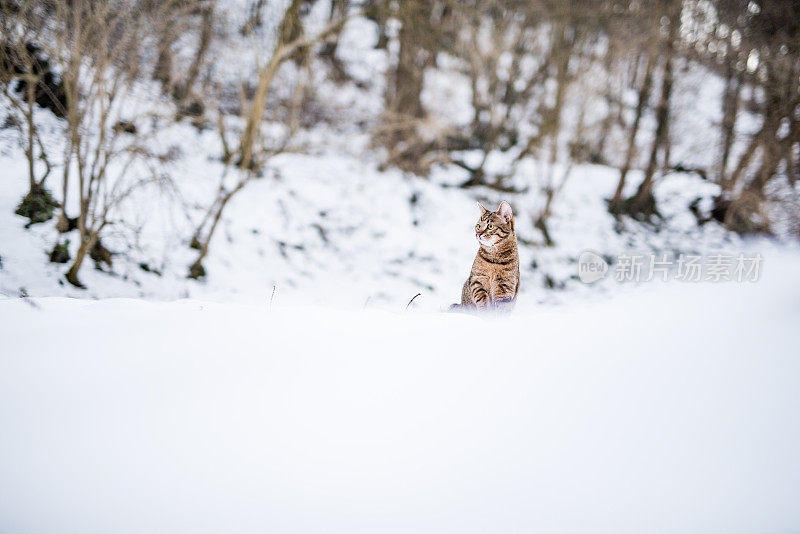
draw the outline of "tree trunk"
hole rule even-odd
[[[71,230],[69,218],[66,212],[66,208],[68,196],[69,176],[69,172],[71,157],[71,145],[69,137],[66,140],[67,147],[65,149],[64,166],[62,180],[62,198],[60,214],[56,227],[60,233],[65,233]]]
[[[752,136],[748,145],[739,160],[736,166],[727,179],[729,191],[735,189],[736,185],[745,169],[749,166],[751,161],[760,145],[761,146],[765,131],[763,127],[760,131]]]
[[[409,0],[401,2],[398,15],[402,25],[399,34],[400,47],[397,67],[395,73],[393,90],[387,108],[393,114],[420,118],[424,116],[424,112],[420,97],[422,91],[425,57],[428,53],[422,45],[430,25],[430,17],[431,3],[424,0]]]
[[[592,163],[605,163],[607,160],[604,155],[606,150],[605,145],[610,134],[614,113],[613,105],[610,99],[607,99],[608,111],[601,123],[600,132],[594,149],[592,152],[590,159]]]
[[[655,205],[652,196],[652,190],[658,159],[658,154],[661,147],[665,145],[667,129],[669,118],[669,105],[672,86],[672,57],[667,57],[664,68],[661,95],[656,114],[657,124],[655,134],[643,180],[639,186],[636,193],[629,203],[627,213],[632,215],[641,214],[648,216],[655,212]]]
[[[388,45],[389,40],[387,30],[387,21],[390,15],[386,12],[390,9],[389,3],[382,0],[366,0],[363,5],[363,12],[365,17],[375,22],[378,27],[378,40],[375,46],[376,49],[386,50]]]
[[[602,121],[598,138],[590,156],[590,160],[595,163],[603,163],[607,161],[604,155],[607,140],[614,122],[615,115],[620,112],[616,109],[618,105],[612,97],[614,86],[615,77],[612,75],[614,58],[617,52],[615,48],[609,43],[604,60],[603,66],[607,76],[605,86],[605,99],[608,109]]]
[[[36,81],[32,73],[32,67],[26,82],[26,98],[28,106],[25,114],[27,123],[27,140],[26,155],[28,162],[30,194],[34,194],[37,188],[37,182],[35,176],[35,171],[34,167],[35,163],[34,152],[34,131],[35,127],[34,120],[34,108]]]
[[[666,134],[668,130],[670,100],[673,82],[673,59],[670,53],[665,61],[660,99],[656,114],[657,125],[648,163],[645,171],[644,178],[631,202],[629,212],[630,214],[643,213],[649,216],[653,212],[649,207],[653,205],[651,201],[653,183],[657,165],[659,149],[666,144]]]
[[[735,61],[729,60],[726,76],[726,85],[723,97],[722,109],[723,115],[721,126],[721,151],[719,168],[718,173],[718,181],[723,191],[730,191],[731,185],[728,180],[727,169],[730,157],[730,154],[734,139],[735,125],[738,114],[742,81],[742,75],[736,73]]]
[[[162,90],[171,94],[173,81],[172,76],[173,58],[171,49],[174,39],[174,35],[171,28],[164,28],[158,40],[158,54],[153,73],[153,79],[162,84]]]
[[[213,36],[213,18],[215,6],[213,2],[203,4],[202,12],[202,16],[198,48],[196,52],[184,83],[178,92],[177,96],[178,100],[182,101],[191,96],[193,89],[199,75],[200,70],[212,40]]]
[[[792,138],[795,134],[796,121],[790,120],[788,134],[779,140],[777,136],[787,115],[791,117],[798,103],[791,91],[787,91],[786,82],[775,69],[767,69],[767,79],[760,84],[764,94],[761,113],[763,120],[761,129],[752,136],[748,145],[730,176],[726,180],[727,188],[717,200],[715,218],[723,221],[728,228],[739,233],[768,232],[770,223],[764,206],[765,196],[765,186],[778,170],[781,163],[787,156],[791,157]],[[746,181],[748,176],[746,171],[750,168],[755,156],[759,151],[758,168],[747,183],[742,188],[742,182]],[[792,79],[789,83],[793,87],[795,83]]]
[[[635,140],[638,132],[641,120],[649,99],[652,82],[652,72],[655,59],[653,52],[649,52],[646,59],[644,79],[639,90],[637,104],[635,109],[634,120],[630,128],[625,159],[622,167],[620,171],[620,176],[616,190],[614,195],[610,202],[610,208],[612,212],[618,209],[621,201],[626,181],[627,175],[631,167],[635,152],[636,146]]]
[[[762,145],[762,150],[760,164],[757,171],[752,179],[745,187],[745,190],[751,193],[756,194],[758,198],[763,198],[765,185],[775,173],[782,158],[782,143],[777,140],[775,136],[780,124],[780,118],[769,115],[765,117],[766,141]]]
[[[672,1],[671,10],[669,35],[664,45],[664,63],[660,98],[656,111],[656,129],[648,163],[642,182],[639,186],[635,195],[627,204],[627,212],[633,215],[640,214],[648,216],[656,212],[652,191],[657,164],[659,150],[666,145],[670,114],[669,110],[674,77],[674,58],[675,42],[677,38],[681,12],[680,5],[677,1]]]
[[[572,53],[572,47],[574,43],[566,35],[567,29],[558,25],[558,35],[553,37],[559,41],[556,53],[556,80],[555,100],[553,106],[549,111],[549,123],[548,127],[550,135],[550,146],[548,178],[548,182],[552,183],[553,166],[557,162],[559,149],[558,142],[561,125],[561,120],[565,94],[568,83],[568,75],[569,63]]]
[[[78,273],[85,258],[89,252],[94,246],[97,240],[99,233],[94,231],[87,231],[82,237],[80,246],[76,255],[74,262],[66,274],[67,281],[74,286],[83,289],[85,288],[78,278]]]
[[[422,139],[418,132],[418,123],[426,115],[420,98],[422,90],[425,67],[433,57],[428,45],[430,40],[429,34],[433,31],[430,21],[432,3],[425,0],[404,0],[399,3],[397,16],[402,24],[399,33],[399,51],[397,65],[391,80],[387,84],[386,103],[382,127],[375,133],[375,142],[388,148],[389,155],[387,162],[409,172],[420,174],[427,173],[430,163],[426,156],[436,145]]]
[[[256,28],[261,26],[262,11],[266,2],[265,0],[254,0],[250,6],[250,15],[247,21],[240,30],[240,33],[244,36],[250,35]]]
[[[237,164],[245,170],[251,169],[253,162],[253,151],[258,135],[258,129],[261,123],[266,105],[266,98],[274,78],[281,64],[285,60],[286,44],[295,37],[299,20],[299,10],[303,0],[292,0],[291,4],[287,9],[282,23],[278,41],[268,64],[259,70],[258,84],[254,98],[246,118],[246,124],[239,147],[239,160]]]
[[[339,42],[339,33],[337,32],[331,41],[324,44],[320,52],[320,56],[326,58],[333,68],[333,74],[336,80],[344,80],[346,76],[345,70],[343,64],[336,58]],[[340,20],[344,18],[346,12],[347,0],[331,0],[329,16],[329,22],[336,20]]]
[[[249,179],[249,173],[247,178],[243,179],[233,190],[224,194],[218,201],[218,206],[211,223],[207,236],[200,246],[198,258],[189,268],[188,278],[197,279],[201,278],[205,276],[205,270],[202,263],[208,253],[210,242],[214,234],[220,220],[225,207],[235,193],[242,189]]]
[[[258,129],[261,123],[266,105],[266,99],[269,89],[281,62],[280,53],[280,47],[272,57],[268,65],[259,73],[258,86],[250,109],[246,119],[247,120],[245,129],[242,135],[239,151],[240,155],[238,165],[243,169],[248,169],[252,168],[254,147],[258,136]]]

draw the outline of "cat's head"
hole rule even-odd
[[[490,248],[508,239],[514,239],[514,230],[513,213],[510,205],[506,201],[502,201],[496,211],[490,211],[478,202],[478,205],[481,210],[481,215],[479,220],[475,227],[476,237],[482,247]]]

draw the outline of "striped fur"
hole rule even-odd
[[[511,311],[514,306],[520,283],[518,250],[514,227],[513,213],[509,204],[503,201],[495,212],[490,211],[478,204],[482,212],[479,220],[475,227],[476,237],[479,242],[479,248],[469,276],[463,287],[460,308],[468,310],[488,310]]]

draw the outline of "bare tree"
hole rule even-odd
[[[385,15],[390,12],[401,25],[397,39],[399,47],[395,66],[387,74],[386,104],[380,126],[372,136],[377,143],[388,148],[387,163],[422,175],[428,171],[423,159],[432,146],[421,132],[425,127],[425,112],[421,99],[425,69],[435,61],[437,47],[431,22],[433,3],[427,0],[405,0],[396,4],[396,10],[390,6],[375,10],[375,14]]]
[[[341,18],[330,22],[314,36],[306,36],[299,11],[304,0],[293,0],[285,11],[269,57],[261,60],[256,72],[257,82],[253,97],[247,106],[242,107],[242,118],[245,124],[234,151],[230,149],[224,119],[220,117],[218,127],[223,149],[222,158],[226,165],[213,201],[198,225],[191,240],[191,247],[199,251],[197,259],[190,267],[188,277],[197,279],[205,276],[203,261],[208,253],[211,241],[224,210],[232,198],[257,176],[268,158],[286,149],[291,139],[291,134],[274,146],[268,146],[262,137],[261,130],[269,92],[280,67],[297,52],[320,43],[341,30],[346,18]]]
[[[197,9],[200,14],[198,42],[192,61],[189,67],[185,78],[176,88],[176,97],[179,101],[184,102],[192,96],[203,65],[205,61],[214,36],[214,30],[213,26],[216,4],[216,0],[206,0],[201,2]]]
[[[341,61],[337,58],[337,52],[339,44],[339,32],[335,32],[330,38],[322,47],[319,53],[321,57],[327,58],[333,69],[333,76],[336,81],[343,81],[348,78],[344,66]],[[348,0],[331,0],[329,16],[329,22],[333,22],[341,19],[345,17],[348,5]]]
[[[743,83],[743,73],[737,69],[738,55],[734,55],[734,59],[726,61],[725,88],[722,98],[722,113],[719,167],[717,173],[717,178],[723,190],[730,190],[730,185],[726,183],[728,175],[728,168],[732,149],[735,138],[736,123],[741,102],[741,91]]]
[[[68,180],[73,180],[78,197],[79,213],[76,226],[80,236],[78,251],[66,275],[67,280],[75,286],[83,287],[78,275],[86,256],[98,247],[102,231],[111,221],[113,210],[134,190],[153,175],[130,177],[129,173],[136,164],[154,156],[147,147],[147,133],[142,131],[143,122],[136,127],[136,117],[129,116],[135,108],[129,99],[145,66],[145,48],[153,37],[151,28],[155,19],[169,16],[171,10],[168,1],[154,8],[134,0],[117,1],[64,0],[53,2],[54,20],[52,53],[59,58],[66,95],[66,149],[64,153],[64,189],[66,194]]]
[[[63,88],[51,69],[50,61],[39,43],[46,41],[48,14],[47,7],[38,2],[17,3],[6,1],[0,3],[0,27],[3,36],[0,40],[0,89],[13,110],[21,120],[17,119],[15,123],[19,130],[27,162],[29,190],[15,212],[30,219],[30,224],[44,222],[52,217],[53,209],[59,205],[44,186],[52,168],[47,149],[37,126],[37,118],[40,113],[48,113],[44,108],[48,108],[57,116],[64,115]]]
[[[665,10],[668,27],[666,31],[667,35],[662,44],[663,69],[661,75],[661,84],[659,100],[656,110],[656,129],[643,179],[639,186],[635,195],[626,201],[624,211],[630,215],[646,217],[657,213],[655,202],[652,192],[659,152],[667,149],[668,139],[668,131],[670,116],[670,103],[674,79],[674,62],[681,16],[681,0],[669,0]]]
[[[627,142],[624,159],[620,171],[620,175],[616,189],[609,203],[609,210],[613,213],[621,212],[623,207],[622,198],[628,174],[633,166],[637,151],[636,137],[639,133],[642,119],[648,108],[652,87],[654,70],[657,62],[657,54],[660,38],[659,34],[661,9],[645,4],[649,9],[644,9],[639,17],[634,18],[632,25],[638,28],[644,26],[645,32],[638,41],[644,43],[641,47],[633,46],[633,64],[637,73],[641,70],[639,65],[644,64],[642,75],[633,77],[634,83],[638,84],[636,102],[633,112],[633,119],[628,129],[627,136]],[[625,37],[621,35],[614,35],[618,39]]]
[[[196,86],[208,58],[208,54],[215,36],[214,24],[217,5],[216,0],[168,0],[171,11],[168,16],[154,21],[153,31],[156,35],[157,59],[153,68],[152,77],[161,83],[165,93],[171,95],[180,106],[182,114],[199,115],[201,104],[193,97],[196,91]],[[188,65],[183,65],[175,59],[175,53],[173,49],[182,38],[194,37],[196,33],[197,44]]]
[[[722,97],[730,99],[727,123],[723,120],[723,141],[728,144],[727,138],[733,135],[735,120],[740,108],[738,86],[750,85],[754,98],[746,105],[761,117],[760,127],[746,137],[746,143],[731,171],[727,172],[730,149],[724,146],[719,179],[722,191],[717,199],[713,215],[731,229],[741,233],[770,232],[768,185],[785,176],[791,184],[797,175],[798,152],[800,148],[800,48],[800,27],[794,22],[800,15],[800,6],[788,0],[744,4],[728,0],[718,0],[716,5],[720,18],[737,32],[738,46],[732,46],[725,59],[737,66],[738,73],[730,77],[739,77],[736,91]],[[747,57],[748,72],[738,71],[739,57]]]

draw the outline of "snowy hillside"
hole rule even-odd
[[[206,265],[208,280],[200,282],[185,278],[194,255],[185,242],[224,166],[207,156],[218,148],[214,136],[180,124],[164,137],[174,140],[183,158],[169,169],[176,188],[166,191],[154,185],[139,192],[134,205],[148,205],[146,214],[131,212],[103,243],[116,253],[113,267],[105,272],[88,268],[82,274],[87,290],[76,289],[64,281],[65,266],[45,261],[58,236],[54,221],[25,228],[26,219],[12,213],[26,186],[21,180],[3,180],[0,198],[0,287],[6,295],[69,296],[81,298],[136,297],[163,300],[191,298],[264,303],[275,292],[277,301],[287,305],[309,303],[359,307],[367,305],[401,310],[415,293],[423,293],[414,304],[428,310],[439,310],[456,301],[478,246],[471,230],[478,216],[477,199],[496,206],[504,198],[514,206],[522,257],[521,307],[605,294],[600,286],[585,287],[577,279],[576,259],[584,249],[592,249],[611,259],[622,253],[738,253],[748,249],[769,250],[777,246],[765,240],[750,244],[713,222],[700,226],[688,207],[699,198],[701,209],[708,210],[717,187],[689,174],[674,173],[657,185],[656,193],[664,221],[658,228],[633,221],[619,223],[607,212],[604,197],[613,190],[617,174],[612,168],[590,165],[577,166],[556,204],[550,225],[555,247],[544,247],[531,219],[542,199],[536,187],[514,195],[483,188],[467,191],[440,185],[464,181],[464,171],[442,166],[429,181],[393,170],[379,171],[377,157],[365,147],[365,136],[320,130],[318,144],[328,147],[317,153],[281,155],[271,161],[267,175],[249,186],[248,194],[235,198],[224,216]],[[24,162],[13,152],[0,159],[9,175],[24,175]]]
[[[650,285],[645,293],[587,306],[537,310],[499,321],[449,314],[332,311],[324,308],[212,303],[194,300],[158,304],[120,298],[93,302],[56,298],[0,301],[0,428],[0,521],[4,532],[370,533],[375,532],[462,533],[513,532],[792,532],[798,530],[797,504],[800,500],[800,361],[797,348],[800,292],[794,280],[800,266],[798,253],[765,257],[764,279],[755,284]]]
[[[416,293],[415,308],[439,311],[458,299],[477,246],[471,230],[478,215],[476,199],[495,206],[504,199],[512,203],[521,249],[521,308],[533,309],[536,305],[606,297],[621,289],[612,282],[585,287],[577,278],[577,258],[583,250],[592,249],[612,263],[619,254],[739,254],[746,250],[769,251],[778,245],[764,239],[746,242],[716,221],[698,224],[707,218],[720,186],[695,174],[668,172],[656,182],[654,193],[663,220],[654,225],[611,217],[606,204],[620,176],[617,168],[583,163],[554,163],[558,176],[569,166],[569,179],[554,201],[548,226],[554,245],[548,248],[533,221],[542,208],[545,177],[551,170],[539,159],[527,159],[516,168],[510,182],[522,192],[504,193],[485,187],[466,189],[451,186],[465,182],[470,174],[456,164],[434,164],[428,179],[385,166],[385,151],[370,140],[379,123],[391,50],[377,49],[378,29],[372,20],[354,16],[341,33],[338,54],[350,77],[346,82],[333,82],[321,60],[316,62],[310,108],[325,119],[302,125],[287,152],[267,159],[261,178],[255,180],[226,207],[204,263],[207,275],[201,282],[186,278],[197,253],[189,248],[192,234],[212,202],[223,177],[237,173],[221,162],[222,146],[211,115],[196,128],[189,119],[173,121],[174,107],[165,102],[160,84],[144,80],[135,86],[119,117],[146,111],[153,137],[146,142],[152,151],[171,155],[153,170],[143,165],[129,169],[124,182],[146,181],[111,211],[101,239],[112,254],[111,266],[87,261],[79,276],[88,289],[77,289],[63,279],[69,264],[50,263],[48,257],[56,244],[63,244],[74,259],[81,239],[75,230],[63,236],[56,231],[56,218],[27,228],[28,219],[13,213],[27,189],[24,143],[7,123],[0,132],[0,250],[0,294],[88,298],[135,297],[158,300],[189,298],[258,303],[271,299],[284,305],[316,304],[401,310]],[[696,82],[709,72],[694,67],[684,81],[676,116],[692,118],[690,131],[679,130],[671,145],[678,159],[693,165],[713,158],[715,137],[702,134],[719,121],[714,100],[718,85]],[[422,100],[431,111],[430,126],[439,129],[470,122],[469,82],[459,73],[461,63],[443,53],[439,68],[426,71]],[[247,18],[246,2],[221,6],[221,42],[209,51],[214,73],[231,86],[245,82],[257,54],[252,41],[231,30]],[[291,62],[280,69],[264,130],[266,138],[278,139],[287,128],[277,117],[302,73]],[[63,151],[63,122],[45,109],[35,114],[39,132],[56,168],[47,185],[56,193],[61,169],[54,155]],[[571,139],[580,106],[595,90],[588,81],[576,87],[565,110],[567,129],[561,144]],[[513,151],[488,153],[488,172],[510,168]],[[632,169],[624,195],[633,195],[643,172]],[[312,25],[327,17],[323,2],[308,15]],[[470,164],[481,160],[480,150],[465,150],[459,155]],[[67,215],[80,213],[74,190],[67,201]],[[241,117],[225,116],[230,131],[241,131]],[[622,131],[615,133],[615,159],[622,154]],[[0,113],[12,116],[12,107],[0,95]],[[268,11],[266,33],[277,24],[276,14]],[[122,173],[118,163],[107,174]]]

